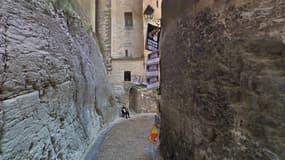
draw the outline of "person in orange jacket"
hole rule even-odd
[[[149,143],[149,152],[150,160],[156,160],[157,149],[159,145],[159,137],[160,129],[160,125],[159,123],[155,123],[154,127],[152,128],[150,133],[148,137]]]

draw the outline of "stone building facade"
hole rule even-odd
[[[111,15],[112,19],[111,28],[111,50],[112,66],[112,70],[110,71],[109,78],[114,85],[121,85],[122,82],[130,80],[131,81],[134,76],[140,76],[144,75],[143,55],[144,51],[143,34],[143,27],[142,0],[134,0],[130,1],[126,0],[112,0]]]
[[[104,59],[108,74],[108,77],[113,86],[113,92],[117,95],[118,99],[124,103],[128,103],[128,97],[130,86],[137,84],[142,84],[145,80],[145,58],[149,51],[145,50],[145,42],[147,23],[150,23],[159,26],[161,14],[161,0],[87,0],[76,0],[82,9],[82,13],[90,23],[93,31],[97,36]],[[144,12],[149,5],[153,10],[151,19],[144,16]]]
[[[97,36],[109,75],[110,80],[115,83],[122,83],[124,80],[124,70],[134,72],[133,77],[137,79],[137,76],[143,76],[145,72],[144,58],[149,52],[144,49],[146,31],[148,22],[154,25],[160,26],[161,10],[161,4],[162,0],[111,0],[76,0],[81,8],[82,13],[86,18],[87,21],[91,24],[92,30]],[[146,18],[144,14],[148,6],[153,9],[152,14],[152,18]],[[123,64],[123,67],[117,68],[118,64]]]
[[[108,72],[112,69],[111,66],[111,0],[96,0],[96,5],[95,9],[96,17],[94,17],[96,23],[95,24],[95,32],[98,39],[102,54],[103,54],[105,64]]]

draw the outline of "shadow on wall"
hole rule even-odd
[[[158,101],[158,96],[156,92],[152,90],[148,90],[145,88],[141,88],[131,87],[129,91],[129,109],[134,112],[139,113],[155,113],[157,110],[159,104]]]
[[[130,87],[129,94],[129,108],[131,111],[138,112],[137,103],[137,96],[138,92],[137,94],[137,89],[133,87],[131,89]]]

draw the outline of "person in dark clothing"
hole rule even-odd
[[[122,114],[122,117],[126,117],[126,119],[130,118],[129,112],[127,108],[124,106],[123,106],[121,110]]]

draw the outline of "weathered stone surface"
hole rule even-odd
[[[191,160],[247,160],[251,159],[268,160],[285,160],[285,141],[284,137],[285,133],[285,48],[285,2],[273,0],[252,1],[248,0],[230,0],[226,1],[206,0],[180,0],[176,1],[163,0],[163,27],[161,51],[162,59],[161,67],[162,105],[161,147],[166,159]]]
[[[97,152],[97,159],[100,160],[149,160],[148,145],[149,141],[147,141],[147,137],[149,134],[149,132],[153,126],[154,120],[154,115],[149,115],[145,116],[136,117],[132,116],[131,119],[126,120],[122,122],[115,124],[108,134],[104,138],[104,143],[100,147]],[[90,160],[95,158],[91,158]],[[159,155],[156,156],[159,157]]]
[[[135,111],[137,113],[156,113],[159,109],[159,97],[155,91],[156,90],[149,90],[145,88],[133,87],[129,89],[129,108],[131,111]]]
[[[107,79],[102,57],[95,41],[82,24],[78,16],[68,8],[64,7],[63,12],[60,8],[54,7],[56,3],[46,0],[1,0],[0,3],[0,159],[6,160],[11,159],[15,160],[32,159],[70,159],[78,160],[88,145],[95,136],[102,125],[111,121],[117,113],[115,105]]]

